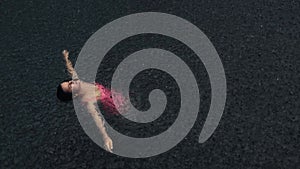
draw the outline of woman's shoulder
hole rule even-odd
[[[96,88],[89,90],[84,93],[80,98],[82,103],[96,102],[100,97],[101,94],[100,91],[96,90],[98,89]]]
[[[97,102],[97,99],[92,97],[81,97],[81,101],[82,105],[85,105],[93,103],[93,104]]]

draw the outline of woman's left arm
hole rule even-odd
[[[65,61],[67,70],[73,79],[78,79],[78,76],[74,68],[73,67],[72,63],[69,59],[69,52],[66,50],[65,49],[62,53]]]

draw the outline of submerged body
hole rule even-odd
[[[87,83],[88,87],[88,88],[93,89],[88,91],[89,92],[84,92],[85,94],[80,98],[83,104],[87,104],[90,102],[94,103],[96,101],[102,105],[102,109],[108,114],[114,115],[119,114],[121,114],[127,111],[129,106],[128,105],[128,99],[125,98],[121,93],[117,92],[114,90],[109,89],[99,83]],[[86,86],[85,82],[82,83]],[[93,92],[94,89],[95,92],[96,93],[91,93]]]
[[[63,50],[63,54],[67,69],[73,80],[66,80],[60,83],[57,89],[57,97],[62,101],[69,101],[76,97],[76,98],[80,100],[87,109],[89,113],[92,117],[102,136],[104,142],[104,146],[107,151],[112,152],[113,147],[113,143],[111,139],[107,133],[105,128],[103,119],[101,115],[97,110],[96,106],[95,101],[100,101],[105,111],[109,113],[116,114],[121,113],[127,110],[127,100],[123,95],[119,93],[109,89],[98,83],[91,83],[85,82],[79,79],[77,74],[74,69],[70,60],[68,59],[69,55],[69,51]]]

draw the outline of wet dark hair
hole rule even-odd
[[[73,100],[72,99],[72,92],[67,92],[63,91],[61,84],[62,83],[67,82],[73,79],[67,79],[61,82],[60,83],[57,88],[57,93],[56,91],[57,98],[61,101],[65,102]]]

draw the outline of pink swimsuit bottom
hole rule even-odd
[[[108,112],[110,114],[118,114],[125,113],[128,109],[128,99],[125,98],[122,94],[117,92],[113,90],[110,90],[102,85],[98,83],[95,83],[95,86],[99,89],[100,93],[100,98],[99,95],[96,99],[96,100],[101,102],[102,107],[104,111]],[[114,97],[115,101],[115,102],[113,101],[112,96]],[[118,111],[119,109],[120,111],[120,112]]]

